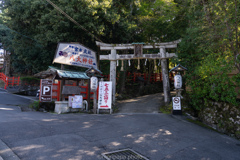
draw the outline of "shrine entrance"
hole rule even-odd
[[[174,57],[176,57],[176,53],[170,53],[166,52],[166,49],[171,48],[169,49],[176,48],[177,48],[177,44],[182,40],[177,40],[175,41],[162,43],[146,44],[142,43],[122,44],[108,44],[96,41],[96,45],[100,47],[100,50],[111,51],[111,54],[107,55],[100,55],[100,60],[110,60],[110,80],[112,83],[113,88],[112,101],[113,105],[115,105],[116,99],[115,100],[116,88],[116,73],[117,61],[120,60],[129,60],[138,59],[138,63],[140,59],[158,59],[161,61],[162,77],[163,85],[164,101],[165,103],[169,103],[171,98],[170,91],[169,75],[167,63],[167,59]],[[159,52],[155,54],[143,54],[143,49],[159,49]],[[117,54],[117,50],[134,50],[134,54]]]

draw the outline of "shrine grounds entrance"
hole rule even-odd
[[[138,60],[138,65],[137,69],[139,69],[140,59],[145,59],[149,60],[150,59],[156,61],[156,59],[160,60],[161,64],[162,74],[161,76],[163,89],[164,103],[169,103],[171,99],[170,91],[170,87],[169,76],[167,59],[174,57],[176,57],[176,53],[170,53],[166,52],[167,47],[168,48],[177,48],[177,44],[181,41],[179,40],[175,41],[162,43],[148,44],[143,43],[121,44],[108,44],[100,42],[96,42],[96,44],[100,47],[100,51],[101,50],[111,51],[111,54],[107,55],[100,55],[100,60],[109,60],[110,62],[110,76],[109,78],[112,83],[113,88],[112,91],[112,101],[113,105],[115,105],[116,99],[115,97],[116,93],[116,77],[117,79],[116,69],[118,61],[122,61],[122,66],[124,60],[128,60],[129,61],[134,59]],[[143,49],[159,49],[159,52],[155,54],[143,54]],[[134,50],[134,54],[117,54],[117,50]]]
[[[126,100],[118,100],[116,101],[116,105],[117,111],[114,113],[121,114],[126,114],[143,113],[152,114],[159,113],[160,109],[159,111],[160,107],[161,107],[165,105],[164,98],[164,94],[162,93],[158,93],[154,94],[141,96],[134,98]],[[175,92],[171,91],[169,95],[174,96]]]

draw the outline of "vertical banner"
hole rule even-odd
[[[40,84],[40,93],[39,100],[42,102],[51,102],[52,100],[52,90],[53,80],[43,79],[41,79]]]
[[[102,80],[100,83],[99,81],[99,92],[98,96],[99,94],[98,101],[98,109],[111,109],[112,99],[112,82],[108,81],[103,82]]]

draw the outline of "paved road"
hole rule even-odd
[[[11,103],[2,98],[2,92],[0,98],[0,155],[5,160],[14,160],[18,159],[25,160],[103,160],[101,153],[113,151],[120,149],[130,148],[139,153],[152,160],[177,160],[181,159],[186,160],[235,160],[240,158],[240,141],[234,139],[229,137],[201,127],[186,121],[180,116],[174,116],[161,114],[123,114],[103,115],[81,114],[56,114],[36,112],[21,112],[18,106],[10,105],[5,105]],[[9,95],[9,99],[13,100],[15,96]]]
[[[158,113],[159,109],[159,107],[164,100],[163,94],[161,93],[156,93],[158,94],[147,95],[139,97],[132,99],[124,100],[120,101],[119,100],[117,104],[119,108],[118,113]]]
[[[9,93],[5,90],[0,88],[0,104],[12,105],[16,105],[19,106],[24,105],[22,106],[30,104],[34,98],[33,97],[29,97],[17,95]]]

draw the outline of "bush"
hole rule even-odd
[[[55,109],[55,102],[53,101],[51,102],[39,102],[39,110],[42,111],[53,112]]]
[[[23,77],[19,78],[21,79],[21,85],[19,87],[19,94],[27,95],[31,96],[35,96],[37,92],[37,91],[39,88],[40,83],[40,79],[34,77],[26,76],[28,77]]]
[[[33,86],[38,85],[38,87],[40,83],[40,79],[34,77],[28,76],[24,77],[22,77],[20,78],[22,86],[23,85],[30,85],[32,86],[35,85]]]
[[[29,107],[37,111],[42,111],[53,112],[55,109],[55,103],[54,101],[50,102],[46,102],[34,101]]]
[[[39,105],[40,101],[34,101],[32,104],[31,103],[29,107],[37,111],[39,111]]]

